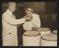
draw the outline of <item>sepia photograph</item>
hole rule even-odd
[[[1,22],[2,26],[2,29],[0,30],[2,35],[2,46],[54,46],[55,47],[56,46],[57,48],[57,1],[43,2],[44,1],[40,2],[2,2],[2,17],[1,15],[2,19],[2,24]]]

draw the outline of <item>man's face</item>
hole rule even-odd
[[[14,3],[9,3],[9,8],[10,8],[12,12],[16,12],[14,11],[18,8],[16,8],[16,3],[12,2]]]
[[[33,13],[29,10],[27,10],[26,13],[28,15],[32,14]]]

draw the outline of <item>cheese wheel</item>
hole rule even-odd
[[[41,36],[39,32],[35,31],[26,31],[23,35],[23,46],[40,46],[40,42]]]
[[[57,46],[57,35],[50,33],[51,34],[46,34],[41,36],[41,46]]]

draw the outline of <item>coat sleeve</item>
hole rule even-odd
[[[41,27],[41,25],[40,16],[38,15],[34,15],[34,17],[32,23],[34,25],[37,27]]]
[[[25,18],[17,19],[13,18],[13,16],[9,14],[3,14],[2,17],[3,15],[2,20],[3,20],[9,24],[12,25],[17,25],[21,24],[25,22]]]

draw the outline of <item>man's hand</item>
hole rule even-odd
[[[27,21],[31,21],[32,20],[32,16],[24,16],[25,20]]]
[[[37,27],[32,27],[32,30],[36,30]]]

